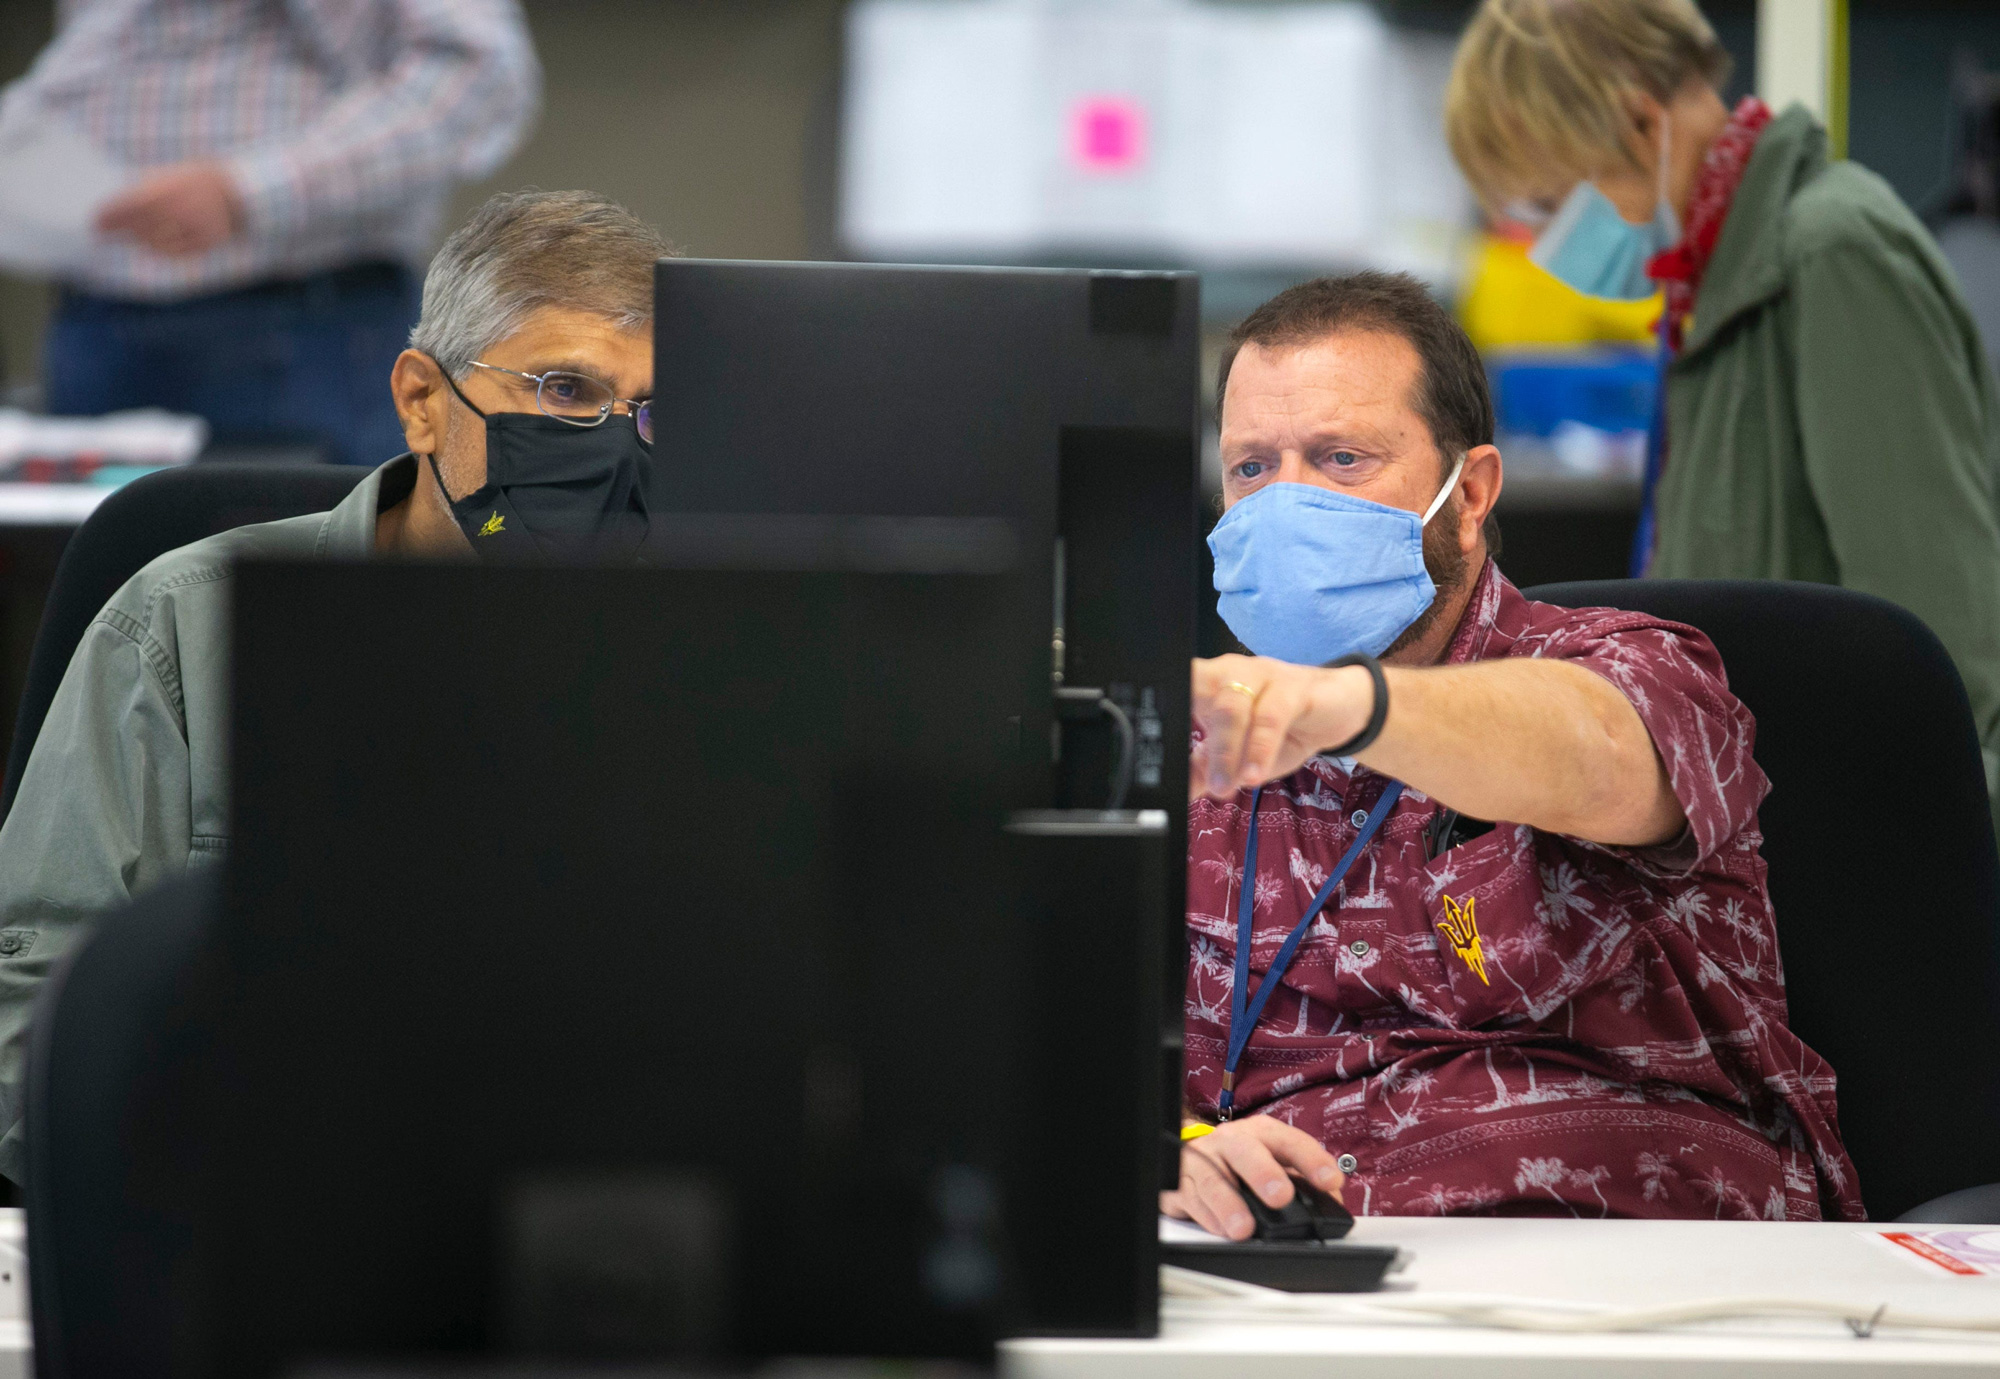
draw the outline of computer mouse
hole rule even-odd
[[[1298,1178],[1293,1178],[1294,1196],[1284,1207],[1270,1207],[1253,1192],[1239,1185],[1239,1190],[1255,1223],[1254,1240],[1274,1242],[1331,1241],[1345,1237],[1353,1227],[1354,1219],[1344,1206],[1331,1195]]]

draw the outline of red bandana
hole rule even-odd
[[[1665,286],[1665,318],[1670,348],[1677,352],[1704,271],[1761,132],[1773,117],[1768,107],[1754,95],[1743,98],[1704,157],[1692,194],[1681,242],[1653,257],[1647,265],[1647,275]]]

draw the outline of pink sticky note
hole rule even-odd
[[[1072,153],[1079,167],[1091,173],[1119,173],[1133,170],[1143,161],[1145,153],[1145,119],[1143,110],[1132,102],[1121,97],[1090,97],[1078,102],[1071,115]]]

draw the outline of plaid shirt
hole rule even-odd
[[[138,169],[211,158],[228,168],[244,201],[247,232],[205,255],[172,260],[122,240],[101,242],[76,285],[120,297],[170,299],[371,260],[426,262],[452,182],[488,175],[516,148],[536,110],[540,72],[517,0],[59,0],[57,35],[27,74],[0,95],[0,121],[57,119],[86,132],[113,157]]]

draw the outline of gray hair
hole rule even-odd
[[[593,192],[528,190],[492,196],[448,239],[431,262],[424,283],[421,315],[409,338],[409,347],[428,354],[455,379],[464,379],[476,358],[518,329],[530,314],[547,306],[580,310],[607,318],[621,329],[636,330],[653,320],[654,262],[681,252],[624,207]]]

